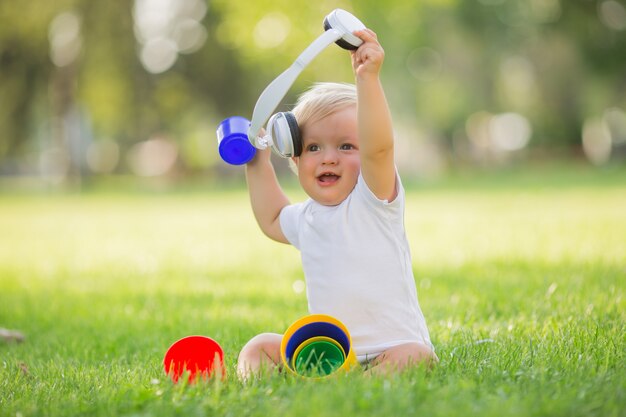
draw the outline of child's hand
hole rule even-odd
[[[363,43],[356,51],[351,51],[352,65],[355,76],[359,77],[367,74],[378,75],[384,59],[384,51],[377,39],[377,35],[371,29],[362,29],[353,33],[363,41]]]
[[[257,148],[254,156],[253,159],[249,161],[247,165],[249,166],[253,166],[261,162],[266,162],[270,160],[271,153],[271,149],[269,147],[267,148],[262,150]],[[263,136],[266,134],[265,129],[262,128],[259,133],[259,136]]]

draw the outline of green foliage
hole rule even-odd
[[[367,378],[357,371],[317,381],[277,373],[244,385],[233,376],[238,351],[249,338],[262,331],[280,332],[306,312],[306,298],[293,282],[303,280],[298,253],[291,247],[270,242],[257,230],[244,190],[172,194],[147,194],[95,191],[82,195],[16,195],[4,193],[0,198],[0,326],[19,329],[28,336],[24,344],[0,344],[0,416],[74,415],[233,416],[457,415],[506,416],[623,416],[626,405],[625,270],[626,196],[623,172],[538,171],[428,187],[411,186],[407,195],[406,227],[411,246],[419,297],[441,363],[430,373],[418,368],[391,377]],[[215,338],[225,349],[229,378],[191,386],[173,385],[163,372],[162,361],[166,348],[178,338],[198,333]],[[290,191],[295,201],[303,196]]]
[[[234,114],[250,117],[256,98],[269,81],[290,65],[303,48],[320,34],[323,16],[337,6],[350,10],[377,32],[386,52],[383,79],[399,131],[408,130],[405,140],[414,144],[427,139],[445,153],[458,152],[455,141],[467,142],[466,125],[469,117],[478,112],[500,113],[515,112],[524,116],[532,127],[531,147],[550,150],[579,149],[584,122],[612,108],[626,109],[626,86],[622,69],[626,66],[626,14],[622,0],[571,2],[556,0],[489,0],[467,1],[449,0],[364,2],[304,2],[293,8],[293,2],[281,0],[248,2],[219,0],[206,2],[207,10],[200,22],[206,31],[206,41],[195,52],[178,54],[175,63],[164,72],[150,73],[140,59],[142,49],[133,9],[140,2],[76,0],[54,1],[34,0],[26,8],[9,1],[0,4],[0,148],[0,172],[13,174],[32,164],[39,154],[62,148],[76,173],[84,169],[85,161],[77,147],[105,139],[119,143],[123,155],[133,144],[160,135],[182,144],[203,130],[205,142],[214,143],[214,128],[221,119]],[[329,48],[308,67],[283,102],[287,109],[300,91],[315,81],[353,81],[348,53],[338,48]],[[52,64],[53,20],[68,11],[79,19],[80,53],[65,64]],[[199,160],[183,152],[182,169],[199,169]],[[203,161],[216,161],[216,153],[213,145]],[[71,119],[78,114],[80,134],[71,133],[78,124]],[[129,168],[120,162],[117,172],[127,172]]]

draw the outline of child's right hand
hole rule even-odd
[[[271,152],[271,150],[268,146],[267,148],[262,150],[257,148],[254,157],[246,164],[249,166],[253,166],[261,162],[266,162],[270,160]],[[263,136],[266,134],[265,129],[262,128],[259,132],[259,136]]]

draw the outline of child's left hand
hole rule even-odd
[[[355,31],[354,35],[360,38],[363,42],[356,51],[351,51],[352,64],[354,73],[358,77],[369,74],[372,75],[378,75],[384,59],[384,51],[377,39],[376,33],[371,30],[366,28],[366,29]]]

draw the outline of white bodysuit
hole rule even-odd
[[[404,228],[405,193],[398,176],[398,195],[391,203],[376,198],[360,175],[355,188],[343,202],[336,206],[324,206],[311,199],[304,202],[285,207],[280,214],[280,225],[285,236],[291,244],[300,250],[307,287],[307,292],[310,314],[327,314],[335,317],[345,324],[351,335],[355,352],[361,359],[374,357],[390,347],[410,341],[422,342],[432,348],[427,327],[418,301],[409,248]]]

